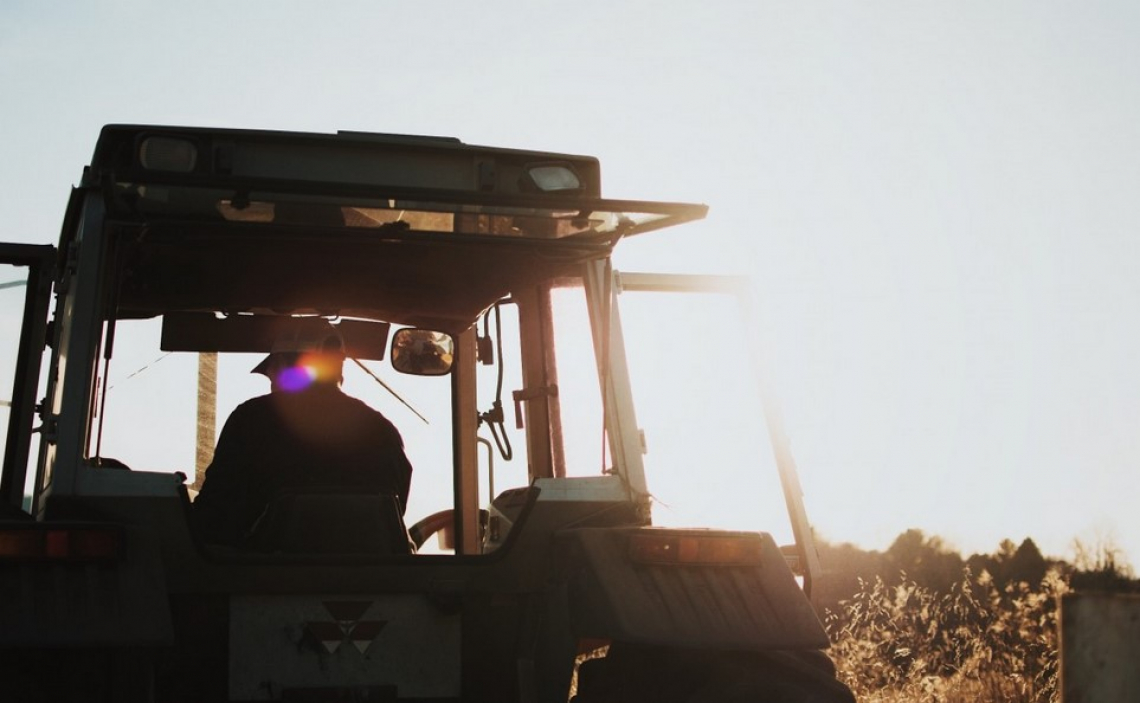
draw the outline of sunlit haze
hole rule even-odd
[[[167,5],[139,1],[36,3],[17,0],[0,7],[0,223],[5,241],[55,243],[68,196],[106,123],[149,123],[333,132],[337,129],[455,136],[472,143],[597,155],[606,196],[708,203],[707,221],[647,235],[619,246],[616,265],[624,270],[749,274],[760,328],[813,525],[822,537],[881,550],[908,527],[941,536],[964,553],[994,551],[1001,540],[1032,537],[1048,556],[1071,556],[1072,540],[1112,541],[1140,560],[1140,274],[1140,5],[1128,2],[872,2],[573,3],[213,2]],[[734,331],[717,322],[674,321],[669,304],[658,311],[656,407],[692,418],[683,448],[647,437],[650,469],[656,452],[693,451],[703,481],[738,487],[734,502],[706,508],[762,529],[750,511],[751,471],[718,453],[719,437],[757,410],[747,396],[693,401],[689,393],[707,371],[691,360],[669,367],[675,348],[731,344]],[[16,329],[6,316],[2,334],[11,339]],[[707,362],[724,372],[731,359]]]

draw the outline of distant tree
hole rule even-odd
[[[917,585],[939,593],[946,593],[960,580],[965,563],[960,555],[949,547],[937,536],[927,537],[920,529],[910,529],[898,536],[884,554],[883,578],[889,583],[901,580],[903,574]]]
[[[823,610],[837,611],[841,600],[845,600],[862,590],[864,584],[873,580],[881,574],[883,561],[883,554],[877,551],[867,551],[849,543],[833,544],[821,539],[816,544],[822,570],[821,576],[813,586],[815,599]]]
[[[966,561],[966,567],[973,576],[979,576],[984,573],[988,574],[992,579],[995,569],[995,559],[993,555],[985,554],[972,554]]]
[[[1024,583],[1033,586],[1040,583],[1050,565],[1049,561],[1045,559],[1032,539],[1026,537],[1019,546],[1009,539],[1002,540],[994,554],[984,555],[974,554],[967,561],[967,565],[973,574],[978,575],[987,572],[997,586],[1003,587],[1011,583]]]
[[[1074,541],[1075,558],[1072,565],[1073,571],[1070,577],[1070,582],[1074,590],[1116,592],[1140,592],[1140,580],[1135,579],[1131,567],[1122,556],[1122,550],[1109,539],[1101,539],[1094,545],[1087,544],[1078,539]]]
[[[1026,538],[1017,548],[1006,564],[1004,582],[1013,582],[1024,583],[1034,586],[1041,582],[1048,568],[1047,562],[1032,539]]]

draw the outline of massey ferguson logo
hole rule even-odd
[[[311,621],[306,623],[305,629],[307,633],[323,646],[328,653],[335,653],[343,643],[350,642],[361,654],[365,653],[386,625],[388,621],[360,619],[371,605],[373,601],[324,601],[323,605],[331,617],[331,621]]]

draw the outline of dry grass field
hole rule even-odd
[[[861,589],[850,599],[842,602],[838,612],[829,612],[825,621],[834,642],[831,653],[837,664],[839,676],[851,687],[860,703],[1050,703],[1058,700],[1058,597],[1069,590],[1068,580],[1052,568],[1037,585],[1017,581],[999,587],[986,572],[974,577],[968,570],[947,594],[939,594],[905,579],[897,586],[888,586],[880,579],[861,582]]]

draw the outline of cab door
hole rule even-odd
[[[785,552],[792,569],[802,576],[804,589],[810,595],[821,571],[796,466],[769,375],[749,279],[741,276],[645,273],[614,271],[615,317],[620,307],[628,372],[644,426],[639,427],[647,472],[658,474],[648,483],[663,509],[654,513],[654,525],[669,525],[669,513],[696,521],[686,526],[711,526],[729,529],[762,529],[778,539],[792,538]],[[753,525],[750,520],[786,511],[791,534],[782,534],[774,524]],[[753,476],[765,462],[759,461],[765,434],[775,476]],[[703,501],[709,501],[702,511],[684,514],[681,506]],[[672,489],[661,481],[663,473],[671,473],[683,481]]]
[[[0,476],[0,518],[15,516],[28,512],[25,500],[33,425],[43,354],[46,345],[48,308],[55,274],[56,248],[50,245],[0,243],[0,324],[5,331],[0,337],[0,416],[6,429]]]

